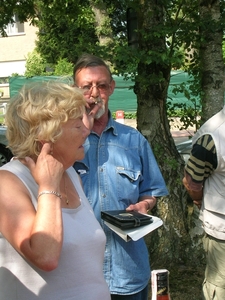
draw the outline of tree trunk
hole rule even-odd
[[[202,96],[202,109],[203,107],[202,116],[203,114],[202,123],[203,123],[207,120],[213,115],[217,113],[223,107],[224,103],[224,66],[222,50],[222,46],[223,32],[221,24],[220,0],[201,0],[200,3],[200,16],[202,23],[200,30],[200,34],[202,43],[200,45],[200,51],[202,86],[203,95]]]
[[[102,1],[98,1],[96,4],[95,1],[90,0],[90,4],[92,8],[92,10],[95,16],[96,34],[99,40],[99,45],[102,46],[106,46],[108,43],[113,42],[113,37],[111,28],[110,24],[110,20],[106,7],[105,3]]]
[[[164,225],[146,238],[151,256],[151,264],[153,268],[165,267],[176,264],[182,264],[191,259],[194,263],[198,257],[199,253],[198,248],[192,249],[192,241],[189,232],[187,197],[182,184],[182,180],[184,167],[184,163],[177,150],[170,131],[166,108],[167,93],[170,79],[171,65],[164,63],[159,59],[157,64],[157,56],[166,56],[166,50],[165,36],[156,36],[152,34],[157,26],[163,23],[164,19],[162,5],[156,0],[150,1],[140,1],[138,22],[139,34],[139,47],[140,53],[145,53],[140,59],[138,67],[138,74],[136,78],[135,87],[137,94],[138,105],[137,114],[137,129],[147,138],[151,145],[163,175],[169,191],[169,196],[159,199],[156,208],[153,212],[163,220]],[[154,58],[154,63],[148,55],[149,51]],[[145,32],[148,32],[148,39],[145,39]]]

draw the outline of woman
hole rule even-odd
[[[9,107],[6,114],[7,136],[9,146],[15,157],[12,161],[0,168],[0,300],[26,299],[63,300],[67,299],[88,300],[110,299],[109,291],[103,276],[102,270],[105,242],[105,236],[83,192],[78,175],[71,166],[77,160],[83,159],[84,153],[83,144],[90,131],[83,125],[82,116],[85,110],[85,102],[80,91],[65,84],[57,82],[37,83],[30,86],[24,86]]]

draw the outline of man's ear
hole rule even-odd
[[[112,95],[114,91],[115,87],[115,82],[113,79],[110,84],[109,93],[109,95]]]

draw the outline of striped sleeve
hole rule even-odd
[[[215,145],[212,136],[208,134],[206,134],[198,139],[196,143],[193,146],[190,157],[187,164],[185,167],[186,174],[187,172],[191,178],[193,182],[197,183],[203,183],[212,173],[216,168],[217,166],[217,158]]]

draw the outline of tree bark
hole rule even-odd
[[[203,93],[202,98],[202,123],[203,123],[220,110],[221,110],[224,104],[224,66],[222,50],[222,46],[223,32],[221,24],[220,0],[201,0],[199,9],[201,21],[200,34],[202,43],[200,45],[201,74],[202,81],[201,84]]]
[[[105,46],[111,42],[113,42],[113,37],[111,28],[110,23],[110,18],[107,11],[105,3],[102,1],[98,1],[96,4],[95,1],[90,0],[90,4],[93,12],[95,16],[96,31],[96,35],[98,36],[100,46]]]
[[[179,263],[184,263],[187,257],[191,252],[191,239],[188,232],[187,205],[182,182],[184,163],[176,149],[170,130],[166,107],[167,93],[170,79],[171,65],[162,63],[159,59],[159,63],[153,62],[148,57],[148,51],[154,52],[156,57],[159,55],[165,55],[166,49],[165,36],[157,36],[149,34],[154,28],[163,23],[164,18],[162,6],[156,1],[147,1],[140,1],[138,23],[139,33],[139,47],[140,53],[145,53],[138,66],[138,74],[136,78],[136,88],[138,102],[137,117],[137,129],[147,138],[151,145],[163,175],[169,191],[169,196],[159,199],[156,208],[153,212],[163,220],[164,225],[146,238],[151,258],[152,267],[163,267]],[[148,39],[145,38],[145,32],[148,32]]]

